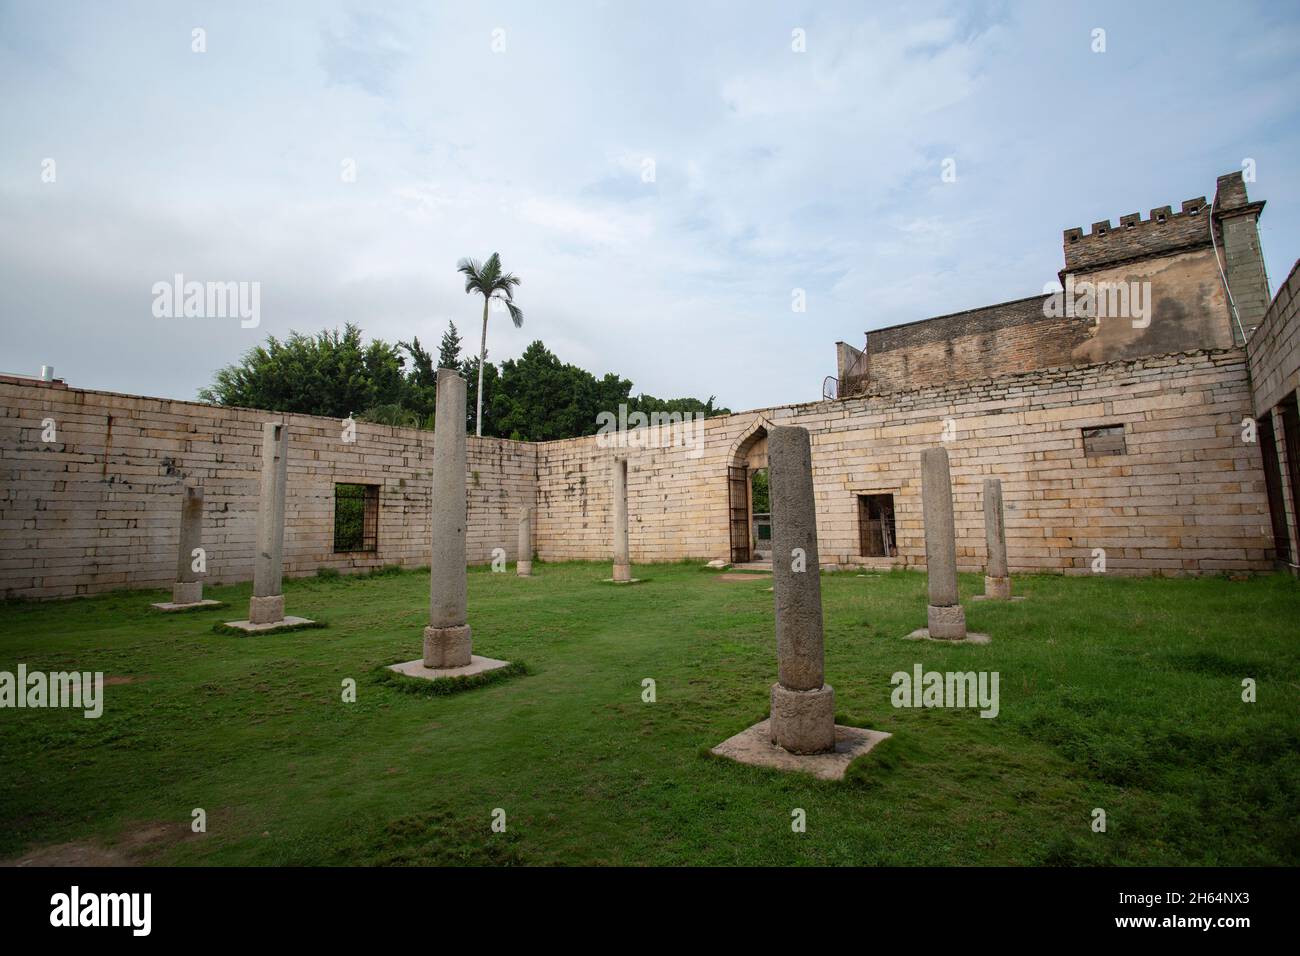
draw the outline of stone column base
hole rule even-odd
[[[249,622],[255,625],[276,623],[284,619],[284,598],[282,594],[262,597],[253,596],[250,600]]]
[[[428,626],[424,629],[423,646],[423,662],[425,667],[441,669],[464,667],[471,663],[472,653],[471,628],[467,625],[440,628]]]
[[[931,605],[927,606],[929,636],[934,639],[955,640],[963,640],[966,636],[966,623],[963,607],[959,604],[949,606],[937,606]]]
[[[202,581],[186,582],[176,581],[173,586],[172,597],[172,603],[178,605],[191,604],[201,602],[203,586]]]
[[[791,690],[776,682],[771,689],[771,706],[770,729],[772,742],[790,753],[799,754],[825,753],[835,748],[834,696],[832,686],[824,684],[820,689],[805,691]]]
[[[630,564],[622,564],[614,563],[613,568],[612,579],[614,583],[629,583],[631,580]]]
[[[530,577],[532,574],[532,560],[519,560],[517,563],[517,576],[524,577]]]
[[[986,599],[1007,600],[1011,599],[1011,583],[1009,577],[991,577],[986,575],[984,579],[984,595]]]

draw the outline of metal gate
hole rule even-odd
[[[749,481],[748,468],[744,466],[728,466],[729,515],[731,563],[736,564],[751,561],[750,544],[749,499]]]

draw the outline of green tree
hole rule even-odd
[[[517,440],[539,441],[590,434],[598,430],[597,415],[604,408],[616,410],[620,402],[625,402],[632,383],[611,374],[599,380],[590,373],[573,365],[563,363],[539,341],[533,341],[519,358],[502,363],[500,379],[495,388],[491,405],[495,434]]]
[[[459,336],[453,324],[443,336],[437,359],[415,338],[394,346],[377,339],[364,344],[361,329],[348,323],[343,330],[322,331],[311,337],[294,332],[283,343],[274,337],[245,354],[240,363],[216,371],[212,385],[200,391],[200,398],[213,403],[342,418],[352,414],[360,419],[393,426],[432,428],[436,410],[436,372],[439,367],[459,368],[473,392],[481,397],[481,409],[466,409],[466,425],[485,435],[537,442],[595,434],[602,411],[617,414],[622,404],[631,412],[701,412],[707,415],[727,414],[729,410],[692,398],[662,400],[643,393],[631,398],[632,381],[610,372],[599,378],[575,365],[563,362],[539,340],[532,342],[520,357],[497,365],[486,361],[480,389],[479,368],[481,357],[459,360]]]
[[[514,289],[522,282],[519,278],[502,270],[499,254],[494,252],[484,264],[469,258],[464,258],[458,263],[457,270],[466,276],[465,289],[466,294],[477,293],[483,296],[482,333],[479,366],[486,365],[487,348],[486,344],[489,307],[494,300],[501,303],[506,307],[516,328],[521,327],[523,322],[523,313],[513,302]],[[483,384],[489,373],[485,372],[482,376],[477,376],[476,434],[482,436]]]
[[[341,330],[324,330],[313,337],[294,332],[283,343],[271,335],[265,344],[247,351],[239,363],[217,370],[211,385],[199,391],[199,399],[217,404],[336,417],[340,418],[374,405],[400,403],[405,382],[403,375],[404,360],[397,348],[378,339],[363,347],[360,328],[350,323]]]
[[[461,365],[461,345],[462,339],[453,322],[449,322],[448,330],[444,333],[441,340],[437,368],[459,369]]]
[[[405,379],[400,405],[416,414],[419,419],[423,420],[433,415],[436,402],[436,371],[431,354],[422,347],[417,336],[409,343],[403,342],[398,345],[410,355],[410,369]]]

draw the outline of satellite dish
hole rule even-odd
[[[823,400],[833,400],[838,398],[838,379],[833,376],[825,376],[823,383]]]

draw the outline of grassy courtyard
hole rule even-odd
[[[411,695],[379,681],[378,666],[418,656],[427,603],[426,573],[286,581],[287,611],[326,621],[329,628],[248,639],[213,633],[213,623],[245,616],[249,586],[208,589],[229,607],[168,617],[148,609],[164,592],[134,592],[60,603],[0,604],[0,670],[102,670],[110,682],[100,720],[63,710],[0,710],[0,860],[63,844],[100,848],[129,862],[163,864],[1299,864],[1300,845],[1300,589],[1290,578],[1154,580],[1020,576],[1014,586],[1030,600],[1008,606],[966,602],[970,629],[993,635],[991,645],[953,647],[901,639],[925,619],[925,576],[915,573],[824,575],[827,669],[842,720],[894,734],[834,784],[709,758],[706,750],[764,716],[775,663],[770,577],[732,580],[693,564],[639,566],[645,584],[620,589],[602,583],[608,564],[540,564],[532,581],[475,568],[468,577],[475,652],[525,663],[529,673],[453,696]],[[999,671],[1001,713],[892,707],[890,676],[920,663],[927,670]],[[206,810],[207,834],[190,833],[191,810]],[[1257,703],[1240,699],[1245,677],[1258,681]],[[1107,833],[1091,832],[1093,808],[1106,810]],[[793,808],[807,811],[806,833],[790,830]],[[506,811],[506,833],[491,832],[493,808]],[[657,702],[642,702],[642,679],[656,681]],[[357,680],[357,702],[340,699],[345,678]],[[981,579],[962,576],[963,597],[980,591]]]

